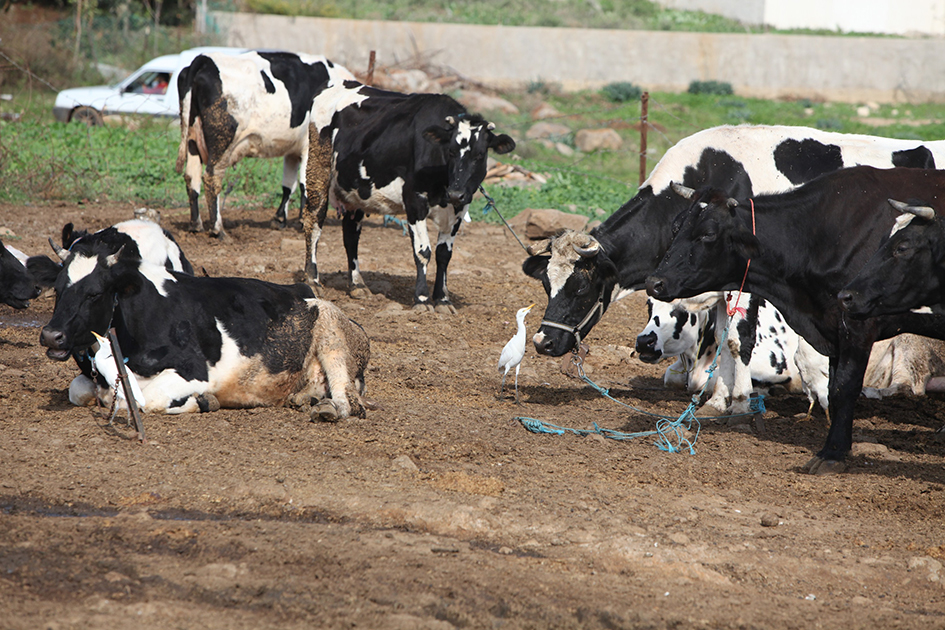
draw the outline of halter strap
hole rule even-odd
[[[572,334],[575,338],[575,348],[579,346],[581,342],[581,336],[580,329],[584,327],[593,317],[599,310],[602,316],[604,308],[603,304],[606,288],[602,287],[600,295],[596,303],[581,321],[575,326],[571,326],[559,323],[549,320],[542,320],[541,325],[564,330]]]
[[[738,290],[738,294],[735,301],[735,305],[731,307],[726,306],[726,310],[729,317],[733,317],[739,310],[738,303],[741,297],[745,283],[747,279],[747,275],[750,265],[751,259],[749,258],[746,264],[746,267],[741,284]],[[749,199],[751,208],[752,226],[753,235],[756,235],[755,215],[754,208],[753,198]],[[729,294],[727,301],[730,301],[731,294]]]

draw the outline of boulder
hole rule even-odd
[[[545,122],[538,122],[531,126],[526,133],[526,138],[531,139],[539,139],[560,138],[568,135],[572,132],[567,126],[559,123]]]
[[[561,112],[546,102],[542,102],[531,111],[530,115],[533,120],[541,120],[549,118],[553,118],[562,116]]]
[[[549,238],[566,228],[577,231],[582,231],[586,226],[589,220],[587,216],[567,213],[554,209],[525,209],[528,213],[524,231],[527,238],[534,240]]]
[[[600,129],[583,129],[576,132],[575,137],[575,146],[579,151],[587,153],[602,149],[609,150],[616,150],[621,148],[622,144],[622,138],[614,129],[608,128]]]
[[[424,71],[417,69],[392,69],[381,75],[376,76],[375,83],[387,89],[408,93],[426,93],[438,91],[438,85],[434,83]]]
[[[513,114],[519,113],[518,108],[510,102],[502,98],[495,96],[490,96],[480,92],[471,90],[462,90],[457,98],[458,101],[472,111],[500,111],[504,113]]]

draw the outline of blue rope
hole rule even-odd
[[[620,405],[646,415],[658,418],[655,430],[651,431],[628,433],[601,428],[595,422],[593,430],[574,429],[555,425],[532,418],[524,417],[514,417],[531,433],[545,433],[561,435],[569,432],[582,437],[593,434],[620,441],[643,437],[656,436],[655,446],[660,449],[671,453],[680,452],[687,448],[690,455],[695,455],[695,444],[702,426],[694,412],[707,387],[712,375],[718,366],[718,358],[728,334],[728,325],[723,331],[713,362],[706,371],[709,376],[698,394],[693,395],[689,404],[679,417],[666,416],[649,412],[617,400],[610,395],[609,390],[598,385],[588,378],[583,369],[582,362],[575,362],[580,378],[603,396]],[[750,398],[750,409],[749,413],[720,416],[718,418],[746,416],[765,412],[764,397],[760,395]],[[693,434],[691,439],[686,437],[686,433]]]
[[[401,227],[403,235],[406,236],[408,233],[408,226],[406,221],[400,219],[393,215],[385,214],[383,218],[383,227],[387,227],[391,224],[393,224]]]

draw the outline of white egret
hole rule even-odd
[[[126,398],[123,386],[114,387],[119,380],[119,371],[109,339],[92,331],[99,344],[99,348],[91,358],[97,372],[102,375],[110,387],[117,392],[114,408],[117,413],[118,401]],[[134,374],[130,370],[126,370],[132,392],[139,409],[143,409],[145,405],[145,399]]]
[[[515,334],[503,349],[498,362],[498,371],[504,371],[498,395],[501,396],[504,389],[504,384],[509,371],[515,367],[515,403],[519,404],[519,396],[517,382],[520,366],[524,356],[526,347],[526,331],[524,321],[527,313],[535,306],[534,302],[530,306],[519,309],[516,314],[517,330]]]

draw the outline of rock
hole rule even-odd
[[[554,145],[555,149],[561,154],[567,157],[573,156],[575,152],[571,147],[561,142],[555,142]]]
[[[519,113],[518,108],[510,102],[502,98],[494,96],[490,96],[480,92],[471,90],[462,90],[457,99],[462,104],[473,111],[495,110],[510,114],[515,114]]]
[[[608,150],[616,150],[622,147],[622,140],[620,136],[614,129],[608,128],[601,129],[583,129],[576,132],[575,137],[575,145],[577,149],[585,153],[603,149]]]
[[[393,69],[377,77],[376,83],[392,90],[410,93],[418,93],[438,91],[438,87],[423,70],[415,69]]]
[[[563,114],[551,105],[545,102],[542,102],[531,111],[531,116],[533,120],[541,120],[549,118],[559,117]]]
[[[868,117],[871,112],[870,108],[867,106],[859,106],[856,110],[857,116],[862,117]]]
[[[159,225],[161,224],[161,212],[155,209],[144,207],[142,207],[134,210],[134,218],[137,219],[150,221]]]
[[[530,209],[525,228],[525,235],[529,238],[534,240],[551,237],[565,228],[580,231],[585,228],[589,220],[587,216],[566,213],[555,209]]]
[[[16,236],[13,230],[7,227],[0,227],[0,237],[6,237],[4,238],[12,237]]]
[[[531,139],[537,139],[560,138],[568,135],[572,132],[567,126],[559,123],[543,122],[538,122],[531,126],[526,133],[526,138]]]
[[[764,513],[761,518],[761,523],[762,527],[775,527],[780,524],[780,520],[778,516],[774,514],[770,513]]]
[[[419,469],[408,455],[404,454],[397,457],[392,460],[392,468],[398,471],[419,472]]]

